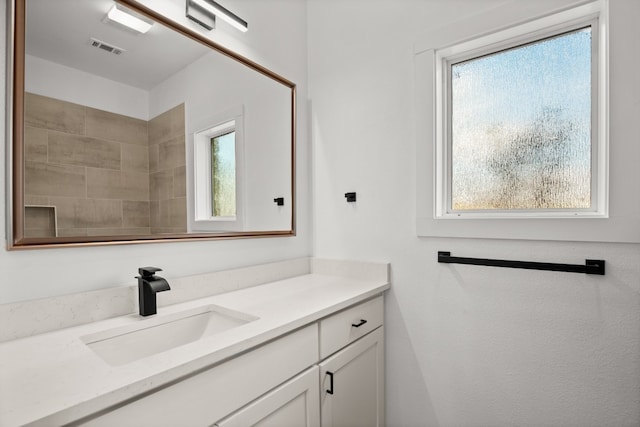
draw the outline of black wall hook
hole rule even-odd
[[[356,192],[347,192],[349,193],[345,193],[345,197],[347,202],[356,202]]]
[[[277,197],[279,198],[274,198],[273,200],[277,205],[278,206],[283,206],[284,204],[284,198],[282,197]]]

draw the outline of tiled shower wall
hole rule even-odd
[[[30,206],[55,206],[58,236],[145,234],[152,232],[151,195],[156,192],[150,185],[150,166],[160,163],[157,157],[150,163],[150,154],[154,153],[150,144],[151,129],[156,128],[149,122],[34,94],[25,94],[25,205]],[[51,235],[52,231],[45,231],[46,222],[42,218],[49,217],[37,208],[27,208],[25,215],[26,233],[28,237]],[[182,112],[182,125],[176,124],[180,120],[174,115],[168,114],[173,122],[172,128],[184,128],[184,107],[175,107]],[[184,130],[182,136],[182,154],[175,146],[172,155],[184,162]],[[186,230],[186,212],[183,221]],[[166,132],[164,126],[160,132]]]
[[[184,104],[180,104],[172,109],[155,117],[149,121],[149,161],[150,183],[150,219],[151,233],[181,233],[186,232],[186,171],[185,148],[185,115]]]

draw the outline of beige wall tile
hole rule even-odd
[[[142,145],[146,146],[148,143],[148,126],[146,121],[122,115],[87,107],[86,118],[86,135],[101,139],[126,143]]]
[[[59,228],[58,231],[58,236],[61,237],[70,237],[83,236],[87,236],[87,230],[85,229],[79,228],[63,229]]]
[[[181,228],[161,227],[157,227],[159,228],[153,228],[151,229],[151,233],[155,235],[158,234],[183,234],[185,231]]]
[[[122,204],[123,216],[123,228],[150,227],[150,203],[147,201],[133,201],[123,200]]]
[[[24,142],[24,152],[25,160],[29,161],[46,162],[47,160],[47,148],[48,132],[44,129],[29,127],[25,127]]]
[[[86,195],[85,178],[85,168],[76,166],[64,165],[56,165],[34,162],[25,162],[25,194],[30,195],[53,196],[70,196],[83,197]]]
[[[51,198],[52,204],[56,206],[58,217],[58,225],[60,229],[83,228],[105,228],[122,227],[122,202],[118,200],[90,199],[79,198]]]
[[[88,137],[74,135],[55,132],[50,132],[48,146],[48,163],[64,164],[120,170],[121,164],[121,157],[120,144],[116,142],[111,142]]]
[[[151,173],[156,172],[160,169],[158,168],[159,160],[159,146],[157,145],[150,145],[148,150],[149,154],[149,172]]]
[[[162,228],[170,226],[170,204],[166,200],[158,201],[158,216],[157,221],[156,228]]]
[[[102,229],[87,229],[87,236],[121,236],[128,235],[135,236],[146,235],[150,234],[150,228],[104,228]]]
[[[186,198],[177,198],[179,199],[163,200],[159,201],[159,220],[156,228],[170,228],[182,232],[186,232]]]
[[[175,138],[174,138],[169,141],[161,143],[158,146],[159,153],[158,154],[158,170],[165,170],[186,165],[186,158],[185,151],[184,136],[180,136]]]
[[[160,202],[156,200],[156,201],[151,200],[153,201],[150,201],[150,225],[152,229],[160,227],[161,223],[160,216]]]
[[[168,201],[169,207],[169,219],[168,226],[176,228],[186,233],[187,214],[186,203],[186,198],[176,198]]]
[[[154,173],[150,174],[150,200],[165,200],[173,198],[173,171],[161,171]]]
[[[25,148],[28,159],[25,169],[25,201],[34,204],[55,204],[58,208],[58,236],[115,235],[147,235],[153,230],[162,233],[186,233],[186,162],[184,108],[182,104],[147,122],[116,114],[36,95],[30,95],[28,102],[27,127],[25,131]],[[42,237],[46,227],[30,226],[29,232]]]
[[[41,196],[25,195],[25,205],[49,205],[49,197],[47,196]]]
[[[186,197],[186,166],[181,166],[173,169],[173,197]]]
[[[27,93],[25,95],[25,125],[35,127],[83,135],[85,130],[85,108],[84,106],[39,95]]]
[[[181,104],[157,116],[149,121],[149,145],[153,145],[168,141],[176,137],[183,136],[185,135],[185,121],[184,117],[185,113],[184,104]]]
[[[117,199],[128,200],[135,200],[139,201],[148,200],[149,196],[149,174],[143,173],[124,171],[120,172],[103,169],[87,168],[87,196],[91,198]]]
[[[129,144],[121,144],[122,154],[122,170],[126,171],[149,172],[149,149],[145,146],[141,146]]]

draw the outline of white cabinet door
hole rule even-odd
[[[215,366],[158,390],[103,414],[75,423],[84,427],[138,427],[142,426],[165,427],[202,427],[209,426],[236,410],[243,407],[316,363],[318,359],[318,339],[317,324],[314,323]]]
[[[320,364],[321,387],[320,391],[321,407],[321,427],[384,427],[384,336],[382,326],[327,359]]]
[[[217,423],[216,426],[223,427],[319,427],[320,419],[318,400],[319,396],[319,366],[314,366],[226,418]]]

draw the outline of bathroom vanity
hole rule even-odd
[[[384,425],[384,335],[383,292],[389,288],[388,265],[315,260],[308,260],[308,273],[172,305],[159,306],[157,315],[144,318],[135,314],[117,317],[10,341],[0,344],[0,426],[34,425],[132,426],[137,425],[172,426],[208,426],[291,425],[299,426]]]

